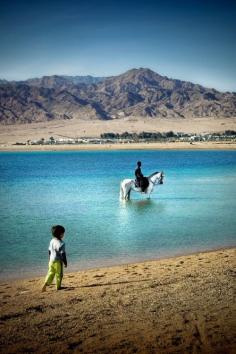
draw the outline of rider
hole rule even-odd
[[[136,181],[135,181],[137,186],[141,188],[143,192],[144,192],[147,187],[145,182],[145,178],[142,173],[141,168],[141,161],[138,161],[137,163],[137,167],[135,171],[135,173]]]
[[[138,161],[137,163],[137,167],[135,171],[136,183],[138,187],[140,187],[140,183],[142,178],[143,178],[143,175],[141,171],[141,161]]]

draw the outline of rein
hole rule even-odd
[[[154,185],[155,185],[159,184],[157,183],[157,179],[159,183],[160,181],[163,177],[161,173],[159,178],[158,176],[154,183],[152,180],[153,175],[151,178],[150,176],[149,182],[150,182]]]

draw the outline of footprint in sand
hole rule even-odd
[[[182,340],[182,338],[180,336],[176,335],[172,337],[172,345],[177,346],[181,344]]]
[[[152,283],[150,286],[150,288],[153,288],[158,287],[159,284],[157,283]]]
[[[92,337],[90,338],[97,336],[97,334],[96,333],[92,333],[89,337]]]
[[[28,291],[29,290],[23,287],[20,287],[15,290],[18,290],[20,292]]]
[[[7,314],[0,317],[0,321],[5,321],[13,319],[22,317],[23,315],[23,313],[16,313],[14,314]]]
[[[94,275],[93,278],[101,278],[105,276],[104,274],[99,274],[101,275],[98,274],[96,275]]]
[[[68,348],[69,350],[73,350],[80,346],[83,342],[81,339],[80,341],[74,342],[72,342],[68,344]]]
[[[77,298],[73,298],[68,302],[71,304],[75,304],[83,302],[83,298],[79,297]]]
[[[37,312],[41,313],[44,312],[45,309],[44,306],[40,305],[36,305],[38,306],[34,306],[32,307],[26,308],[26,312],[34,313],[34,312],[38,313]]]

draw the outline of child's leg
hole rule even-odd
[[[54,278],[56,271],[54,261],[53,263],[49,263],[49,266],[47,276],[46,276],[44,285],[42,289],[42,291],[45,291],[46,290],[46,286],[51,284]]]
[[[56,287],[58,291],[61,287],[61,284],[63,276],[63,263],[59,261],[57,261],[53,264],[55,264],[55,268],[56,282]]]

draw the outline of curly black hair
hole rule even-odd
[[[65,232],[65,228],[63,226],[59,225],[54,225],[56,226],[52,226],[51,231],[53,236],[57,238],[58,239],[62,238],[61,237]]]

